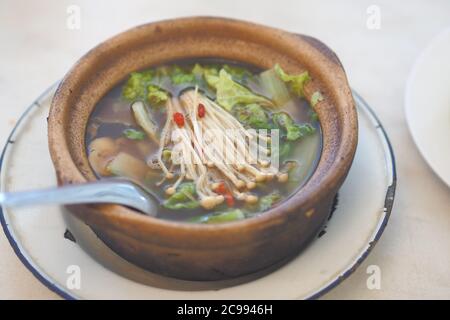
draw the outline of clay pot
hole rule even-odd
[[[258,217],[231,223],[216,225],[199,225],[168,221],[147,216],[129,208],[117,205],[91,205],[69,207],[72,212],[90,226],[107,245],[124,258],[150,271],[177,278],[192,280],[214,280],[231,278],[258,271],[297,254],[317,233],[329,215],[334,196],[347,175],[353,159],[357,143],[357,116],[351,92],[342,66],[335,54],[324,44],[313,38],[241,21],[220,18],[194,17],[151,23],[134,28],[118,35],[95,47],[77,62],[61,82],[53,99],[48,122],[49,147],[59,184],[82,183],[96,178],[88,162],[85,143],[85,130],[89,116],[100,99],[131,72],[180,59],[203,57],[223,58],[251,64],[268,69],[278,62],[289,74],[308,70],[312,77],[306,88],[307,97],[319,89],[326,99],[316,106],[323,133],[323,148],[318,166],[306,184],[295,194],[279,205]]]

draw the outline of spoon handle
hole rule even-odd
[[[16,207],[43,204],[57,204],[62,205],[86,203],[113,203],[125,205],[139,210],[151,215],[156,215],[156,207],[155,202],[150,195],[146,195],[144,190],[134,184],[124,181],[120,182],[116,181],[96,181],[98,182],[68,185],[61,187],[19,192],[8,192],[0,193],[0,205],[10,207]]]

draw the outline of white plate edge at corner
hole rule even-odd
[[[450,27],[447,27],[436,34],[432,38],[421,51],[415,60],[408,76],[405,87],[404,96],[404,112],[408,129],[415,145],[417,149],[428,166],[441,181],[449,187],[450,187],[450,176],[444,177],[436,166],[434,160],[430,158],[424,147],[420,142],[418,138],[417,133],[412,126],[413,119],[411,107],[412,89],[413,84],[417,76],[418,70],[425,61],[427,57],[436,45],[446,38],[450,38]],[[449,89],[450,91],[450,84]]]

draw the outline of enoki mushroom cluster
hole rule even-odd
[[[156,157],[157,166],[164,172],[164,178],[157,184],[161,185],[164,181],[169,180],[169,186],[165,189],[168,195],[174,194],[178,186],[185,180],[192,180],[195,184],[201,206],[207,209],[211,209],[225,201],[232,206],[235,200],[252,204],[258,202],[258,197],[250,191],[259,184],[276,179],[280,182],[286,182],[289,174],[280,171],[265,158],[258,158],[258,154],[270,155],[270,149],[271,137],[251,129],[247,129],[235,118],[216,103],[196,90],[185,91],[179,98],[168,99],[166,106],[167,118],[160,135],[159,146]],[[234,161],[226,161],[227,157],[222,156],[224,151],[233,156]],[[226,134],[232,130],[238,138],[233,139]],[[170,150],[170,159],[165,159],[162,154]],[[252,152],[251,148],[259,148],[257,153]],[[257,143],[264,140],[266,146]],[[223,133],[218,137],[213,133]]]

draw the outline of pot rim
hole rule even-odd
[[[159,25],[197,21],[212,21],[227,25],[231,24],[249,28],[257,28],[261,32],[268,31],[277,32],[293,41],[302,41],[302,45],[309,45],[310,49],[323,56],[322,63],[334,63],[339,65],[342,78],[340,83],[345,85],[349,93],[343,93],[346,99],[345,111],[346,115],[341,117],[342,128],[338,148],[335,152],[333,161],[326,171],[321,172],[320,182],[313,185],[308,183],[316,176],[319,165],[323,160],[321,154],[318,165],[305,184],[277,206],[255,217],[233,222],[213,225],[193,224],[162,219],[145,215],[134,210],[120,205],[92,205],[88,207],[97,208],[96,212],[101,212],[104,217],[108,219],[114,218],[119,222],[125,222],[133,224],[140,224],[144,227],[161,228],[174,232],[193,233],[215,233],[227,231],[244,232],[250,228],[263,228],[269,225],[277,224],[279,219],[292,212],[292,199],[295,194],[295,208],[312,206],[325,197],[330,195],[326,191],[332,190],[340,184],[347,174],[355,154],[357,142],[357,114],[349,86],[343,69],[336,55],[329,48],[319,41],[311,37],[295,34],[270,27],[245,21],[219,17],[195,16],[157,21],[137,26],[120,33],[102,42],[88,52],[79,60],[75,64],[65,76],[57,88],[51,107],[48,124],[48,135],[50,154],[60,183],[82,183],[88,181],[73,160],[67,143],[64,128],[64,113],[58,112],[57,107],[65,98],[64,92],[71,90],[68,84],[68,80],[75,76],[78,68],[100,51],[108,49],[108,44],[120,40],[128,34],[144,28],[150,28]]]

